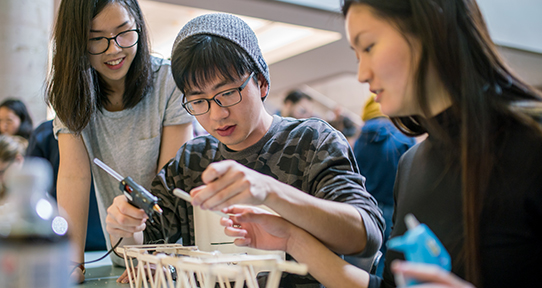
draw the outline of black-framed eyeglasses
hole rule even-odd
[[[117,45],[121,48],[128,48],[132,47],[138,43],[139,37],[139,29],[132,29],[118,33],[116,36],[110,38],[108,37],[97,37],[89,39],[89,44],[88,48],[89,50],[89,54],[93,55],[97,55],[101,54],[105,52],[109,49],[111,40],[114,40]]]
[[[216,103],[221,107],[230,107],[235,105],[241,102],[242,98],[241,91],[246,87],[250,80],[255,77],[255,73],[253,71],[248,78],[244,82],[241,86],[223,91],[217,94],[213,98],[209,99],[202,98],[188,101],[182,104],[188,113],[194,116],[202,115],[208,112],[212,101]]]

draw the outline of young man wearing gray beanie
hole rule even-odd
[[[194,245],[193,204],[203,209],[218,210],[231,214],[251,213],[251,208],[231,207],[236,204],[266,205],[285,219],[309,232],[335,253],[371,257],[380,247],[384,222],[375,200],[364,188],[364,177],[360,175],[348,142],[339,132],[323,121],[317,119],[299,120],[270,115],[265,109],[263,102],[268,94],[270,83],[268,66],[262,56],[255,34],[245,22],[235,16],[227,14],[207,14],[194,19],[184,26],[178,35],[172,50],[172,72],[178,88],[184,93],[183,107],[194,116],[210,135],[198,137],[186,143],[177,154],[160,172],[153,182],[152,193],[161,198],[164,220],[147,221],[145,213],[129,205],[124,196],[117,197],[108,211],[107,229],[112,237],[133,237],[133,243],[155,243],[163,239],[173,242],[180,240],[185,245]],[[236,216],[221,221],[227,234],[238,238],[236,244],[246,245],[249,237],[243,223],[235,222]],[[185,202],[172,195],[172,191],[175,187],[191,192],[192,204]],[[297,277],[287,277],[281,283],[282,287],[294,287],[299,284],[307,285],[308,280]],[[164,226],[166,235],[161,232]]]

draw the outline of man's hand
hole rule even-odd
[[[146,226],[146,221],[148,217],[143,209],[139,209],[129,204],[125,196],[121,195],[114,198],[113,204],[107,209],[106,226],[107,232],[112,236],[117,238],[124,237],[126,238],[133,237],[134,233],[139,232],[144,230]]]
[[[264,203],[272,190],[271,187],[276,180],[270,177],[257,172],[231,160],[224,160],[226,161],[217,162],[210,164],[202,174],[202,180],[205,184],[190,191],[193,200],[192,204],[197,206],[201,205],[201,209],[220,210],[235,204],[240,204],[259,205]]]

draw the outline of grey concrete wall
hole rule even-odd
[[[0,5],[0,102],[9,97],[20,98],[27,106],[36,125],[46,119],[46,105],[44,99],[45,83],[48,67],[48,57],[49,43],[54,13],[54,0],[1,0]]]

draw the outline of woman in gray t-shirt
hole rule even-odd
[[[54,33],[55,46],[50,81],[48,85],[48,101],[57,114],[54,124],[54,131],[59,140],[60,162],[57,185],[57,199],[69,221],[69,233],[76,250],[73,261],[81,264],[84,259],[83,250],[86,233],[91,173],[93,177],[103,227],[105,227],[105,210],[115,196],[120,194],[118,181],[91,164],[92,158],[98,158],[122,175],[131,177],[139,184],[148,188],[154,175],[177,151],[182,144],[192,137],[191,117],[181,107],[181,95],[171,76],[169,61],[151,57],[147,32],[140,8],[136,0],[123,1],[85,0],[62,0]],[[84,266],[74,270],[73,279],[81,283],[84,279]],[[112,243],[106,238],[109,248]]]

